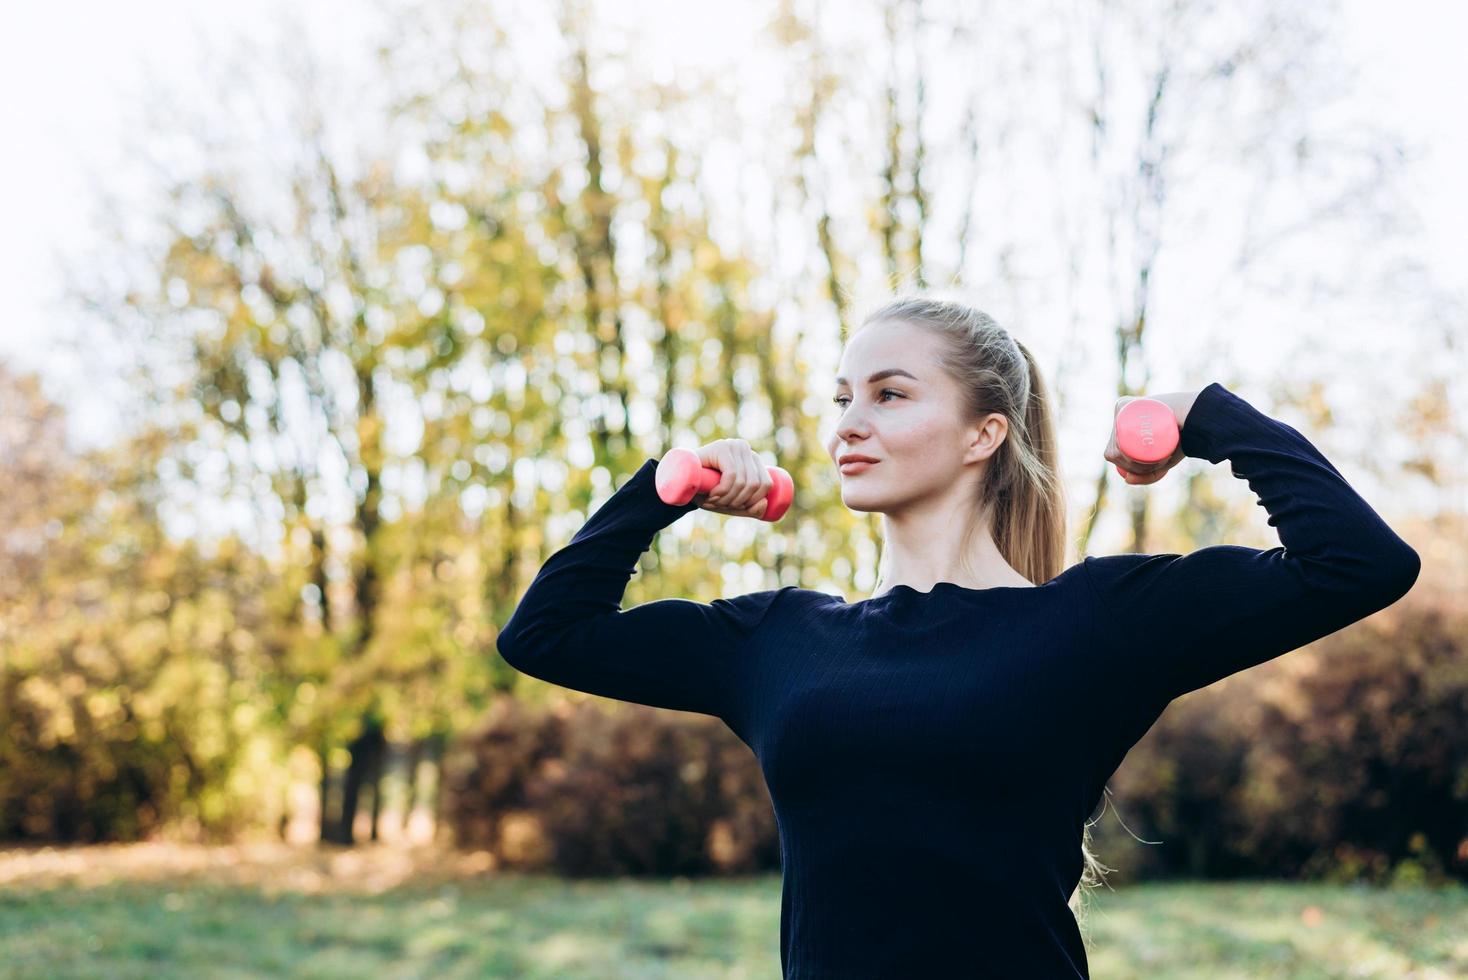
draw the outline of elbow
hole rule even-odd
[[[1416,583],[1421,571],[1421,558],[1417,551],[1403,542],[1394,560],[1382,563],[1383,574],[1379,581],[1378,599],[1381,609],[1391,605],[1406,595]]]
[[[505,662],[518,671],[525,672],[520,644],[515,632],[507,627],[497,633],[495,643],[498,653]]]
[[[1405,544],[1398,576],[1398,586],[1401,595],[1405,595],[1415,584],[1420,574],[1422,564],[1420,556],[1416,550]]]
[[[559,647],[559,642],[536,623],[516,623],[513,617],[496,635],[495,646],[503,661],[518,672],[539,678],[543,677],[547,662],[555,662],[554,650]]]
[[[539,643],[539,625],[534,617],[525,615],[523,605],[516,608],[499,629],[495,638],[495,646],[501,658],[510,666],[521,672],[528,672],[525,665],[531,658],[531,652]]]

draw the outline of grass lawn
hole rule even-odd
[[[481,856],[412,854],[390,849],[336,852],[273,846],[252,848],[123,847],[0,852],[0,977],[414,977],[779,978],[779,875],[729,880],[577,882],[489,871]],[[1468,888],[1375,890],[1311,885],[1232,883],[1136,886],[1099,891],[1090,906],[1091,972],[1099,978],[1236,977],[1468,977]]]

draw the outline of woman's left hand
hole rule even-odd
[[[1145,463],[1133,460],[1121,453],[1117,445],[1115,420],[1126,403],[1137,399],[1132,396],[1123,396],[1116,401],[1109,443],[1104,453],[1104,458],[1116,465],[1128,485],[1148,485],[1158,482],[1168,471],[1185,457],[1180,438],[1178,445],[1166,459],[1153,463]],[[1196,393],[1179,393],[1175,395],[1156,395],[1146,396],[1166,403],[1178,419],[1180,428]]]

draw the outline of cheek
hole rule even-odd
[[[885,429],[886,441],[901,452],[911,452],[936,460],[941,458],[940,447],[950,444],[954,434],[945,420],[931,413],[910,413],[907,417],[888,424]]]

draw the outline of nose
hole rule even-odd
[[[851,402],[842,414],[835,430],[835,436],[839,443],[855,448],[854,443],[866,439],[868,432],[868,427],[865,422],[861,409]]]

